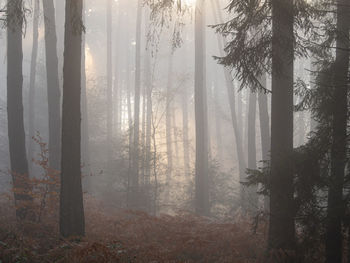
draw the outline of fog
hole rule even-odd
[[[10,7],[12,2],[0,1],[3,26],[0,31],[0,165],[0,192],[2,199],[0,213],[14,216],[31,221],[50,224],[64,237],[79,236],[99,236],[91,230],[107,226],[104,219],[115,216],[114,222],[139,216],[145,222],[151,217],[158,218],[183,216],[186,220],[195,215],[214,224],[240,224],[262,235],[253,242],[266,242],[268,248],[293,250],[310,236],[316,237],[302,257],[305,262],[318,262],[307,261],[324,234],[330,240],[340,238],[327,235],[331,220],[341,200],[347,200],[346,144],[347,122],[339,109],[342,105],[347,115],[347,102],[340,101],[347,93],[329,98],[321,87],[346,86],[349,66],[349,41],[330,36],[328,42],[324,40],[330,32],[322,28],[336,23],[336,6],[324,4],[322,8],[332,10],[334,14],[319,15],[316,3],[307,1],[296,16],[293,35],[293,21],[280,15],[273,17],[264,1],[254,1],[245,7],[242,1],[210,0],[148,1],[134,0],[66,0],[71,6],[66,9],[63,0],[12,0],[24,8],[19,11]],[[203,255],[199,252],[204,257],[197,259],[185,258],[178,262],[237,262]],[[346,65],[345,73],[332,73],[335,79],[324,84],[330,77],[323,76],[333,62],[336,72],[342,72],[339,65]],[[307,232],[313,214],[324,231]],[[285,0],[271,0],[282,10],[287,18],[290,13]],[[340,192],[340,198],[333,200],[334,209],[328,204],[332,190]],[[170,262],[171,258],[151,260],[151,256],[134,262]],[[110,227],[100,238],[123,234]],[[17,11],[24,17],[23,24],[18,27],[17,19],[10,19]],[[336,190],[332,188],[332,177],[343,182]],[[348,227],[346,219],[334,219],[342,225],[344,231]],[[326,247],[327,262],[333,262],[329,253],[336,249]],[[349,23],[344,21],[341,29],[349,35]],[[330,168],[339,167],[337,177]],[[15,62],[22,58],[22,67]],[[270,224],[270,232],[263,228]],[[288,237],[282,237],[284,228]],[[257,254],[264,250],[254,248]],[[83,1],[82,14],[78,14]]]

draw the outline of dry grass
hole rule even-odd
[[[21,225],[17,224],[14,217],[14,209],[9,202],[0,204],[0,259],[4,262],[97,262],[220,262],[242,263],[259,262],[265,246],[265,228],[263,224],[254,235],[250,224],[243,220],[233,223],[213,220],[209,218],[197,217],[188,213],[175,216],[162,215],[158,217],[154,217],[142,212],[128,211],[106,211],[95,201],[85,201],[86,217],[86,238],[80,239],[62,240],[58,234],[57,221],[44,219],[53,217],[43,217],[43,223],[26,223]]]

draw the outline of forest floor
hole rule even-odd
[[[75,238],[68,240],[59,237],[58,232],[57,222],[49,217],[42,219],[41,223],[26,222],[19,225],[15,220],[13,207],[7,202],[1,202],[0,207],[0,262],[65,262],[69,263],[82,262],[96,263],[113,262],[219,262],[241,263],[259,262],[264,251],[267,227],[264,222],[253,232],[252,224],[242,218],[233,220],[220,220],[208,218],[198,217],[189,213],[181,213],[175,216],[163,215],[155,217],[142,212],[126,211],[106,211],[96,204],[85,204],[86,226],[86,236],[82,239]]]

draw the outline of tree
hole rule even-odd
[[[82,41],[83,26],[82,19],[82,0],[66,0],[65,45],[64,51],[63,86],[62,128],[62,152],[61,175],[60,212],[60,232],[63,237],[76,236],[81,236],[85,234],[85,224],[83,202],[83,197],[81,179],[81,103],[81,63]]]
[[[35,90],[36,77],[37,59],[38,53],[39,21],[39,11],[40,9],[39,4],[39,0],[34,0],[33,27],[33,39],[31,59],[30,72],[29,100],[29,113],[28,120],[29,126],[28,130],[29,138],[28,156],[31,161],[33,156],[34,148],[34,142],[32,138],[35,134],[35,106],[36,88]],[[30,160],[29,166],[31,172],[32,163]]]
[[[110,160],[112,159],[112,143],[113,113],[113,109],[112,105],[113,101],[112,82],[112,26],[112,0],[106,0],[107,2],[106,8],[107,14],[106,18],[107,18],[107,40],[106,59],[107,63],[106,67],[107,73],[107,94],[106,92],[107,98],[107,142],[108,154],[107,159]]]
[[[206,72],[205,65],[205,32],[204,28],[205,10],[205,0],[197,0],[195,8],[195,91],[194,95],[195,99],[195,114],[196,148],[195,180],[195,209],[197,214],[204,215],[208,215],[210,211],[209,198],[208,166],[208,131],[207,108]]]
[[[130,200],[132,209],[138,206],[139,177],[139,153],[140,113],[141,74],[141,36],[142,14],[142,0],[138,0],[137,12],[136,31],[136,38],[135,71],[135,89],[134,112],[134,124],[133,135],[134,135],[132,151],[131,166],[132,171],[130,184],[131,188],[131,193]]]
[[[243,2],[238,0],[231,0],[228,6],[229,13],[235,11],[233,18],[228,22],[217,26],[218,31],[226,35],[233,35],[232,40],[225,45],[226,56],[218,59],[224,65],[236,68],[236,75],[241,81],[241,87],[249,87],[263,90],[264,88],[259,81],[259,76],[271,71],[272,75],[271,142],[271,171],[269,175],[270,207],[269,250],[285,250],[292,258],[282,260],[293,260],[293,252],[295,248],[295,228],[294,221],[295,213],[294,208],[293,167],[292,159],[293,145],[293,67],[295,54],[305,54],[305,50],[294,32],[304,28],[304,26],[312,24],[301,10],[307,8],[308,4],[303,1],[298,1],[298,9],[295,9],[294,1],[284,0],[274,0],[270,2],[256,1]],[[299,19],[295,20],[298,27],[294,28],[294,14],[300,15]]]
[[[293,134],[293,71],[294,49],[293,33],[294,11],[293,2],[288,0],[273,0],[272,3],[272,98],[271,115],[271,161],[270,188],[270,210],[269,247],[273,249],[294,250],[295,246],[295,228],[294,223],[293,198],[293,172],[292,168]]]
[[[262,160],[265,164],[266,167],[266,163],[269,159],[271,138],[270,135],[270,119],[268,109],[268,98],[266,93],[264,92],[259,92],[258,94],[259,116],[260,126],[261,144],[262,156]],[[264,196],[264,208],[266,212],[269,208],[269,200],[268,196]],[[260,79],[261,84],[266,88],[266,74],[263,74],[261,78]]]
[[[22,63],[23,59],[22,42],[22,31],[24,15],[23,10],[23,4],[22,0],[8,0],[7,5],[7,86],[7,105],[8,127],[9,151],[13,186],[15,190],[14,195],[16,206],[16,217],[21,220],[26,218],[28,214],[28,206],[24,205],[32,200],[29,194],[30,190],[28,165],[26,153],[25,136],[23,113],[23,105],[22,98],[23,82]]]
[[[350,1],[346,0],[337,0],[337,23],[336,46],[336,58],[334,64],[334,78],[332,114],[332,132],[331,155],[331,168],[330,181],[328,195],[328,205],[326,231],[326,263],[338,263],[342,262],[342,216],[344,212],[343,197],[343,193],[345,170],[345,166],[347,158],[346,154],[347,136],[347,124],[348,104],[347,100],[348,94],[348,80],[350,47],[349,43],[350,15]]]
[[[45,32],[45,45],[46,63],[47,85],[48,106],[49,118],[49,163],[51,168],[59,170],[60,165],[61,129],[61,94],[59,84],[59,78],[57,44],[55,13],[54,4],[53,0],[43,0],[43,4]]]
[[[172,92],[173,85],[172,87],[173,78],[172,76],[174,72],[173,71],[173,56],[172,50],[169,58],[168,75],[168,80],[166,92],[166,137],[167,159],[167,174],[166,181],[168,190],[167,191],[167,199],[169,195],[169,186],[171,178],[173,167],[173,163],[172,136],[171,127],[172,127],[171,123],[172,113]]]
[[[224,72],[225,80],[227,91],[229,106],[230,106],[231,120],[235,137],[237,158],[238,159],[239,173],[239,178],[240,182],[244,182],[245,178],[246,160],[244,155],[241,132],[242,129],[239,128],[238,116],[240,116],[243,114],[236,114],[235,96],[234,89],[235,89],[233,79],[231,74],[228,68],[224,68]],[[212,5],[212,9],[214,13],[215,23],[222,23],[223,21],[219,8],[217,1],[211,0]],[[221,52],[219,56],[224,57],[224,44],[226,45],[228,43],[222,43],[224,42],[221,36],[218,35],[218,47]],[[242,206],[245,202],[244,189],[243,190],[241,186],[240,194],[241,204]],[[239,108],[242,108],[240,103]],[[238,99],[241,100],[240,96]],[[242,122],[241,125],[243,127]]]
[[[257,169],[256,162],[256,111],[257,97],[255,92],[251,92],[249,96],[248,121],[247,137],[248,139],[248,169]],[[258,201],[257,190],[255,186],[250,186],[248,190],[248,195],[246,198],[244,206],[247,212],[252,213],[258,210]]]

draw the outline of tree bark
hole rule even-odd
[[[281,249],[289,252],[295,250],[295,233],[293,201],[293,166],[292,162],[293,140],[293,58],[294,54],[293,39],[293,24],[294,16],[293,12],[294,6],[293,2],[288,0],[272,0],[273,35],[272,42],[272,99],[271,122],[271,164],[270,187],[270,224],[268,241],[270,249],[275,250]],[[282,262],[287,262],[294,259],[286,259]]]
[[[33,157],[34,150],[34,142],[33,138],[35,135],[35,108],[36,86],[35,88],[36,80],[36,72],[37,64],[38,48],[39,26],[39,11],[40,9],[39,4],[39,0],[34,0],[33,28],[33,39],[31,59],[30,72],[29,100],[29,107],[28,111],[29,111],[28,121],[29,125],[28,124],[29,133],[28,131],[29,137],[28,149],[29,165],[29,170],[31,173],[33,164],[32,158],[33,160],[34,156]]]
[[[195,209],[197,214],[202,215],[208,215],[210,212],[209,196],[208,161],[208,128],[207,105],[206,73],[205,62],[206,64],[205,54],[205,32],[204,28],[205,24],[204,22],[205,18],[205,0],[197,0],[195,8],[195,96],[195,114],[196,148],[195,180]]]
[[[23,11],[23,4],[22,0],[8,0],[7,5],[7,103],[8,125],[9,149],[11,170],[16,208],[16,213],[17,219],[24,220],[28,214],[27,203],[33,200],[29,194],[30,190],[28,165],[26,153],[25,136],[23,112],[23,71],[22,66],[23,58],[22,43]]]
[[[82,0],[66,0],[65,46],[64,56],[63,81],[63,97],[62,120],[62,152],[61,175],[60,212],[60,232],[63,237],[78,236],[83,236],[85,233],[85,224],[83,202],[83,196],[81,178],[81,97],[81,63],[82,41],[83,26],[82,19]]]
[[[61,132],[61,93],[59,85],[59,78],[57,44],[55,16],[54,0],[43,0],[44,21],[45,29],[45,45],[46,63],[47,85],[48,106],[49,118],[49,164],[51,168],[58,170],[60,169]]]
[[[326,229],[326,263],[342,263],[342,243],[343,239],[342,230],[342,218],[344,211],[343,193],[345,170],[345,166],[347,159],[346,153],[347,137],[347,122],[348,104],[347,100],[348,92],[349,51],[350,7],[350,0],[337,0],[337,22],[336,51],[336,58],[334,66],[334,86],[332,111],[332,134],[331,157],[331,174],[328,195],[328,205]]]

